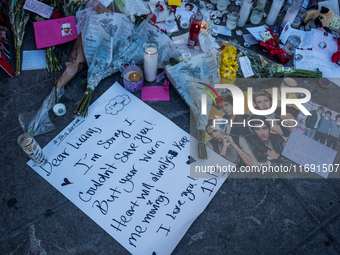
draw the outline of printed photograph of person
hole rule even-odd
[[[321,119],[318,127],[316,131],[314,136],[314,140],[315,140],[321,143],[321,144],[325,144],[331,127],[331,123],[332,121],[331,117],[332,115],[331,111],[327,110],[323,116],[321,116]]]
[[[61,27],[62,36],[65,36],[72,35],[72,33],[71,24],[69,23],[64,23],[66,24],[62,24]]]
[[[272,105],[272,95],[267,91],[263,89],[261,90],[254,90],[253,93],[252,98],[253,96],[253,102],[255,106],[255,109],[262,110],[267,110],[271,109]],[[282,127],[281,121],[275,121],[277,122],[272,122],[274,123],[272,128],[271,129],[271,133],[275,133],[285,137],[288,137],[290,133],[289,129],[283,126]],[[274,111],[272,114],[265,116],[267,120],[268,119],[280,119],[279,115],[277,115]],[[275,110],[278,111],[276,110],[282,111],[279,107]]]
[[[319,106],[317,110],[312,110],[310,113],[312,114],[308,116],[305,123],[306,129],[306,130],[304,134],[309,137],[314,139],[314,136],[316,132],[319,127],[322,115],[325,111],[324,107],[323,106]]]
[[[248,127],[247,121],[249,117],[249,115],[248,114],[242,115],[234,115],[233,112],[233,98],[231,94],[230,93],[220,94],[222,105],[219,102],[215,101],[217,102],[217,106],[213,105],[213,107],[217,110],[222,111],[224,115],[222,117],[223,119],[228,120],[228,122],[225,126],[225,133],[227,134],[239,136],[246,136],[251,134],[250,130]]]
[[[281,154],[283,150],[285,144],[285,140],[281,135],[277,134],[271,132],[272,127],[271,126],[271,122],[266,121],[266,117],[264,116],[252,115],[249,119],[252,127],[251,128],[254,134],[250,135],[245,138],[248,144],[254,159],[254,165],[261,164],[263,165],[280,163],[281,159]]]
[[[223,131],[222,131],[218,125],[213,126],[213,119],[209,119],[205,129],[206,133],[212,138],[206,143],[206,146],[213,150],[215,152],[229,161],[236,164],[237,165],[241,162],[240,158],[235,150],[230,144],[226,136],[227,134]]]
[[[296,121],[299,114],[299,110],[296,108],[291,106],[287,106],[286,109],[286,115],[282,115],[281,112],[281,108],[279,108],[275,111],[275,115],[280,116],[281,125],[282,125],[282,121],[284,121],[284,124],[289,131],[291,133],[294,127],[297,123],[294,121]]]
[[[335,150],[337,145],[340,134],[340,114],[330,109],[324,107],[311,101],[308,102],[303,105],[312,115],[306,115],[300,112],[297,118],[298,125],[294,129],[294,131],[297,131],[320,143],[321,144]]]
[[[205,143],[207,147],[208,147],[221,156],[234,163],[238,166],[246,166],[244,165],[253,166],[255,162],[257,164],[255,157],[251,151],[245,138],[240,136],[230,135],[226,134],[221,128],[221,127],[217,125],[213,126],[213,119],[209,119],[206,128],[206,132],[211,139]]]
[[[176,19],[179,20],[182,18],[187,20],[191,20],[190,19],[193,13],[197,12],[198,8],[194,4],[190,3],[186,3],[184,6],[178,7],[176,9]]]
[[[331,120],[331,123],[328,137],[327,138],[327,146],[334,150],[336,150],[337,143],[340,135],[340,114],[338,114],[335,116],[335,120]]]
[[[194,7],[194,5],[189,3],[186,3],[185,6],[185,10],[188,11],[192,11]]]

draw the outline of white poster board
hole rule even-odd
[[[84,212],[128,250],[133,254],[170,254],[193,222],[205,208],[223,183],[225,178],[217,179],[215,174],[207,175],[208,179],[190,178],[190,163],[197,164],[201,162],[190,156],[190,136],[176,125],[115,83],[112,87],[105,92],[99,99],[90,106],[88,115],[85,119],[77,118],[71,123],[43,149],[50,161],[43,167],[34,166],[32,161],[27,162],[31,167]],[[220,165],[229,165],[229,162],[214,153],[212,160]],[[229,175],[223,172],[225,177]],[[191,141],[197,143],[193,138]]]

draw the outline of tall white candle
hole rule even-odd
[[[144,49],[144,74],[145,80],[149,82],[153,82],[156,79],[157,75],[157,71],[158,53],[157,46],[154,44],[147,44]]]
[[[243,2],[239,13],[240,17],[240,18],[237,25],[239,27],[244,27],[245,24],[249,16],[250,12],[253,2],[253,0],[243,0]]]
[[[273,2],[269,13],[266,20],[266,24],[270,26],[274,25],[275,22],[282,6],[284,2],[284,0],[273,0]]]

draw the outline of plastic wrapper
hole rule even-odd
[[[166,45],[160,48],[158,58],[158,68],[163,68],[163,69],[169,64],[170,58],[173,58],[177,60],[182,54],[182,56],[184,55],[190,57],[194,57],[198,55],[203,53],[203,51],[197,46],[189,46],[182,44],[169,44],[171,45]]]
[[[55,97],[55,88],[53,88],[51,93],[47,96],[40,108],[36,112],[23,113],[19,115],[19,122],[24,132],[28,132],[34,136],[48,132],[54,130],[54,125],[50,120],[48,115],[48,111],[54,106],[56,102]],[[62,75],[59,78],[56,84],[57,92],[57,100],[59,100],[63,93],[63,87],[76,76],[77,73],[83,70],[87,67],[85,58],[83,50],[83,47],[81,35],[79,35],[77,40],[76,40],[69,58],[69,62],[66,62],[66,69]],[[87,4],[86,8],[91,8],[97,13],[112,12],[98,1],[92,0]]]
[[[84,52],[89,67],[86,92],[77,107],[76,114],[80,116],[86,116],[88,107],[91,99],[92,93],[101,80],[119,71],[119,67],[134,60],[138,64],[143,63],[144,53],[143,46],[147,43],[152,43],[156,44],[158,48],[168,45],[173,44],[171,39],[157,28],[148,23],[152,14],[146,19],[135,29],[132,24],[128,19],[126,15],[118,13],[112,13],[110,14],[91,15],[86,23],[86,31],[83,32]],[[105,54],[101,53],[105,50]]]
[[[267,58],[241,46],[239,44],[232,42],[226,42],[223,44],[229,44],[233,45],[237,48],[237,52],[238,58],[241,57],[246,56],[249,58],[253,72],[255,77],[262,78],[267,78],[278,77],[282,76],[286,74],[294,74],[301,77],[318,78],[322,77],[322,72],[318,70],[319,71],[313,71],[298,69],[294,69],[289,67],[285,67],[272,61]],[[241,68],[238,68],[237,77],[244,77]]]
[[[55,104],[56,89],[54,87],[48,97],[47,96],[42,105],[37,112],[31,112],[23,114],[20,114],[18,118],[20,125],[25,133],[35,136],[41,134],[51,131],[55,128],[53,124],[49,119],[48,112]],[[64,90],[57,89],[57,95],[58,99],[64,94]]]
[[[215,83],[220,81],[220,76],[219,72],[220,66],[220,52],[213,48],[209,51],[201,54],[184,61],[168,69],[167,70],[167,75],[173,85],[180,95],[190,108],[197,124],[199,153],[198,154],[200,158],[207,158],[205,143],[204,142],[205,127],[208,122],[208,115],[201,115],[201,95],[207,92],[190,85],[199,83],[204,87],[203,83],[213,87]],[[207,112],[209,112],[213,102],[212,97],[207,97]],[[219,89],[217,93],[221,93],[225,91],[224,89]]]
[[[15,75],[19,77],[21,70],[21,62],[20,51],[24,36],[25,32],[25,28],[30,15],[29,11],[23,9],[24,3],[25,5],[25,0],[10,0],[10,10],[9,17],[13,32],[16,55],[16,70]]]

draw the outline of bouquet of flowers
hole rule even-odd
[[[301,77],[318,78],[322,77],[322,72],[318,70],[316,71],[312,71],[300,69],[295,69],[277,64],[273,62],[261,55],[236,44],[232,42],[226,42],[221,45],[229,45],[234,47],[237,49],[236,54],[233,50],[236,59],[242,57],[247,56],[250,61],[252,70],[253,70],[255,76],[259,78],[269,78],[278,77],[282,76],[286,74],[294,74]],[[244,77],[242,70],[238,68],[236,76],[238,78]],[[227,59],[230,59],[230,53],[226,54],[222,51],[221,55],[221,59],[226,58],[227,55]]]
[[[23,9],[24,4],[26,0],[10,0],[10,10],[9,17],[13,32],[16,55],[16,70],[15,75],[19,77],[21,70],[21,59],[20,50],[23,39],[25,32],[25,28],[30,15],[29,11]]]

